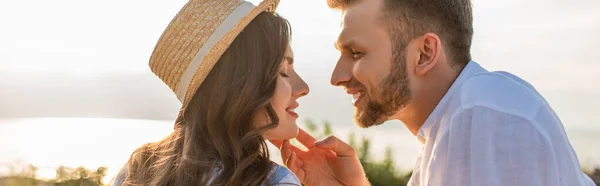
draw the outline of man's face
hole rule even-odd
[[[365,128],[382,123],[408,104],[411,98],[411,94],[406,67],[406,51],[403,44],[396,51],[392,51],[392,40],[385,26],[381,17],[382,0],[362,0],[348,7],[344,11],[342,24],[343,29],[336,44],[341,54],[331,78],[331,83],[336,86],[344,86],[348,94],[353,94],[353,104],[355,108],[354,120],[360,126]],[[393,43],[399,47],[399,43]]]

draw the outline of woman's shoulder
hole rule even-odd
[[[294,173],[292,172],[287,168],[278,164],[273,163],[275,164],[274,165],[268,177],[265,185],[297,185],[299,186],[303,185],[301,183]]]
[[[124,181],[127,176],[128,165],[124,165],[119,171],[117,175],[108,183],[108,186],[120,186],[122,185]]]
[[[280,185],[284,185],[301,186],[301,183],[294,173],[287,168],[278,164],[273,163],[273,167],[270,172],[264,185],[269,186],[275,185],[279,186]],[[117,175],[111,180],[108,186],[118,186],[122,185],[127,175],[128,166],[126,165],[121,168],[121,169]]]

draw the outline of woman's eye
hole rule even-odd
[[[290,76],[289,75],[285,73],[281,72],[280,74],[281,76],[286,78]]]

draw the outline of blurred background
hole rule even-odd
[[[172,18],[187,0],[115,0],[93,1],[59,0],[51,1],[35,0],[23,1],[0,1],[0,185],[99,185],[108,183],[128,159],[132,151],[143,144],[161,139],[170,133],[180,105],[173,93],[149,71],[148,60],[156,42]],[[472,49],[473,59],[489,70],[509,71],[525,79],[535,86],[560,116],[572,144],[585,171],[599,181],[600,175],[600,128],[600,54],[596,45],[600,42],[600,0],[473,0],[474,34]],[[329,78],[339,54],[333,46],[340,29],[340,12],[328,9],[325,0],[281,0],[278,12],[290,21],[293,31],[292,47],[295,53],[295,68],[310,86],[311,93],[299,101],[300,125],[318,136],[334,134],[351,143],[358,149],[362,162],[375,185],[395,185],[405,183],[421,147],[416,138],[399,121],[391,121],[381,126],[360,130],[352,121],[351,95],[346,95],[343,89],[329,85]],[[273,150],[273,160],[280,162],[279,154]],[[255,4],[261,0],[250,0]]]

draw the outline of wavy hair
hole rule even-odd
[[[265,141],[261,133],[278,125],[278,118],[270,102],[275,92],[279,68],[282,62],[291,37],[291,30],[288,21],[275,13],[263,12],[253,19],[236,38],[220,58],[194,96],[185,110],[179,114],[174,132],[159,142],[146,144],[134,151],[128,162],[128,174],[124,181],[124,185],[147,185],[151,186],[174,185],[182,186],[191,185],[263,185],[273,166]],[[270,124],[259,127],[253,122],[260,109],[265,109],[270,119]]]

